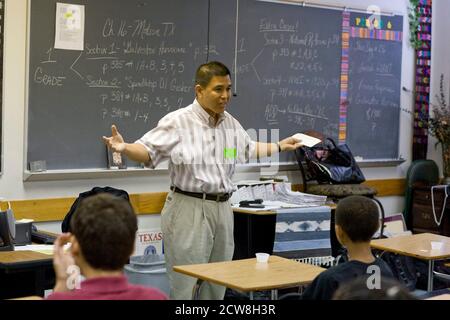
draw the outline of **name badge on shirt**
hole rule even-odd
[[[235,148],[224,148],[224,158],[227,159],[236,159],[237,155],[237,149]]]

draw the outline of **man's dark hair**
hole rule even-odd
[[[203,88],[207,87],[211,80],[215,76],[226,76],[231,74],[229,70],[223,63],[216,61],[213,61],[206,63],[199,66],[196,72],[195,80],[195,84],[203,87]]]
[[[370,198],[362,196],[349,196],[339,201],[335,214],[335,223],[340,226],[350,239],[352,242],[368,242],[379,228],[379,212],[377,204]]]
[[[118,270],[123,268],[132,253],[134,246],[135,236],[137,229],[137,219],[133,209],[129,203],[124,199],[103,193],[83,199],[80,205],[75,212],[71,222],[71,228],[72,232],[78,241],[83,255],[87,263],[94,268],[104,270]]]

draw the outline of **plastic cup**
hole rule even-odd
[[[434,250],[438,251],[441,250],[442,246],[442,243],[440,242],[431,241],[431,249]]]
[[[256,253],[256,259],[258,263],[267,263],[269,258],[269,254],[267,253]]]

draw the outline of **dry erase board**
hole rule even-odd
[[[192,103],[194,98],[193,81],[196,67],[208,60],[221,60],[231,68],[235,94],[227,110],[263,141],[265,133],[284,137],[299,131],[314,129],[349,144],[355,154],[367,159],[398,158],[398,127],[402,47],[401,40],[382,39],[393,32],[397,36],[401,35],[402,17],[382,17],[377,35],[363,33],[369,29],[364,23],[370,16],[329,9],[251,0],[127,0],[65,1],[85,5],[85,35],[83,51],[54,49],[55,33],[56,0],[30,0],[29,17],[28,107],[27,162],[45,160],[48,169],[104,168],[107,164],[106,152],[100,136],[109,134],[111,124],[116,123],[127,141],[133,141],[155,126],[163,115]],[[281,164],[290,161],[289,155],[282,155]],[[381,94],[386,100],[376,101]]]

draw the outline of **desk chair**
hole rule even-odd
[[[365,185],[359,184],[319,184],[311,174],[307,167],[305,156],[305,151],[303,148],[299,148],[294,151],[295,155],[300,171],[302,178],[303,188],[303,192],[308,193],[326,196],[334,201],[344,198],[351,195],[356,195],[367,196],[373,198],[377,194],[377,190],[371,187]]]
[[[374,200],[380,208],[380,215],[382,220],[380,236],[383,234],[385,212],[382,205],[379,200],[375,198],[377,190],[371,187],[361,184],[321,184],[317,182],[308,170],[305,158],[305,151],[301,148],[297,148],[294,152],[301,174],[303,186],[303,192],[318,195],[323,195],[337,203],[339,200],[352,195],[366,196]]]
[[[303,188],[303,192],[313,194],[326,196],[334,202],[336,203],[340,200],[348,196],[355,195],[366,196],[374,200],[377,204],[380,210],[381,224],[380,237],[382,237],[384,229],[384,222],[385,214],[384,209],[381,203],[375,196],[377,194],[377,190],[371,187],[361,184],[322,184],[317,182],[308,169],[306,161],[306,156],[304,148],[297,148],[294,152],[302,178]],[[330,236],[332,248],[332,255],[340,259],[342,255],[345,255],[345,252],[339,243],[335,234],[333,226],[334,226],[334,214],[331,217],[331,223],[332,227],[330,230]],[[324,136],[320,133],[312,131],[305,133],[320,139],[324,142]]]
[[[445,274],[440,272],[434,271],[433,270],[434,277],[436,277],[438,279],[443,280],[443,281],[448,283],[448,284],[450,288],[450,274]]]
[[[438,279],[447,284],[448,288],[450,288],[450,274],[446,273],[440,272],[441,271],[447,272],[450,271],[450,262],[445,262],[447,263],[444,263],[442,267],[444,267],[439,271],[433,271],[433,272],[435,279]]]
[[[307,157],[306,150],[302,147],[295,150],[294,153],[302,176],[303,188],[304,192],[319,195],[324,195],[336,202],[341,199],[351,195],[356,195],[367,196],[373,198],[377,192],[374,188],[360,184],[333,184],[319,183],[312,174],[309,169],[306,161]],[[327,149],[326,137],[320,132],[313,130],[304,132],[308,135],[320,139],[322,142],[318,144]],[[314,181],[316,183],[310,183]]]
[[[432,160],[417,160],[412,162],[407,172],[405,194],[405,201],[403,214],[408,230],[412,230],[412,220],[411,213],[412,215],[413,193],[414,187],[421,185],[425,185],[429,186],[438,184],[439,180],[439,170],[437,164]]]

